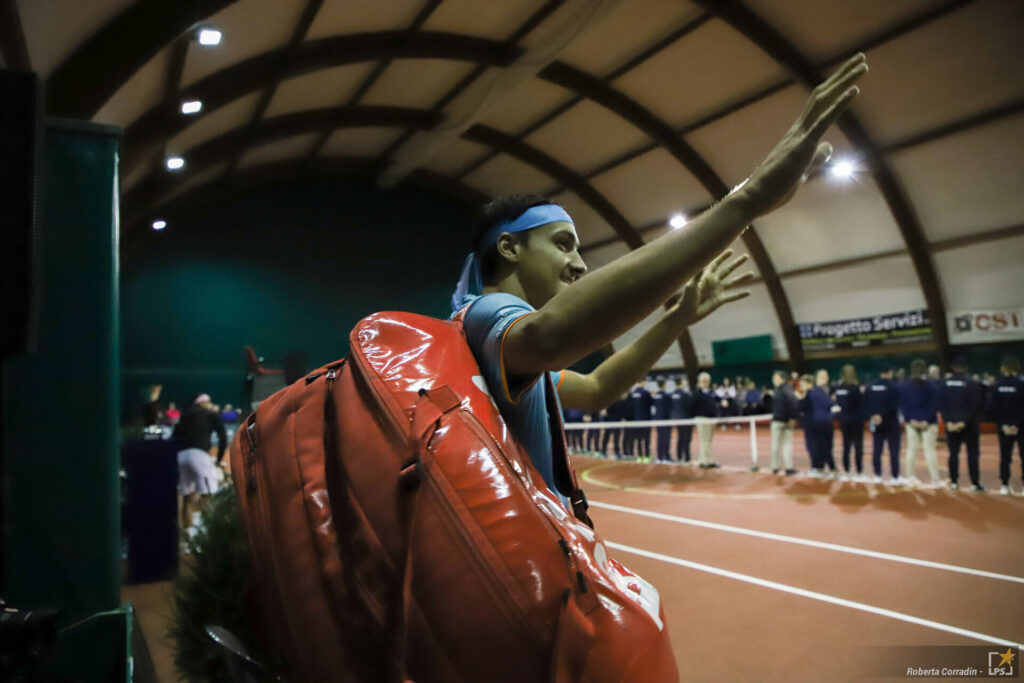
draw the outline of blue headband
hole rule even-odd
[[[516,234],[555,222],[566,222],[573,225],[572,219],[562,207],[552,204],[530,207],[514,220],[501,222],[483,236],[474,253],[470,253],[464,264],[460,278],[452,297],[452,312],[456,311],[463,306],[464,298],[469,294],[479,294],[482,290],[482,281],[477,254],[481,254],[497,242],[502,233]]]

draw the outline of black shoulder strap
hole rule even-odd
[[[593,523],[587,512],[588,504],[584,493],[578,486],[576,478],[570,464],[564,429],[554,384],[549,373],[544,371],[546,408],[552,445],[552,461],[555,484],[558,491],[569,498],[574,516],[593,529]]]

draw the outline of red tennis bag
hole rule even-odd
[[[568,465],[561,422],[555,421],[566,487],[573,489],[574,517],[549,490],[522,447],[509,432],[488,392],[458,323],[404,313],[378,313],[363,320],[352,330],[350,357],[320,369],[262,402],[231,444],[231,466],[250,550],[255,583],[257,628],[287,660],[291,681],[413,681],[417,683],[676,682],[677,674],[657,590],[611,558],[585,517],[585,502]]]

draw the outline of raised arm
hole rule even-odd
[[[754,276],[751,271],[730,279],[729,275],[747,260],[746,254],[727,263],[733,251],[727,250],[685,286],[678,299],[659,320],[639,338],[607,359],[592,372],[585,375],[568,370],[558,391],[563,407],[596,412],[606,407],[627,390],[657,362],[673,342],[677,340],[686,327],[699,321],[724,304],[744,298],[751,293],[747,290],[738,290],[739,286]]]
[[[831,153],[831,145],[819,142],[824,132],[859,93],[853,84],[868,68],[861,53],[843,64],[831,77],[818,86],[798,119],[755,172],[723,199],[679,230],[674,230],[585,277],[552,298],[539,311],[511,328],[505,341],[504,362],[510,375],[528,375],[547,370],[558,370],[614,340],[663,304],[703,266],[730,244],[753,220],[788,200],[815,165],[825,162]]]

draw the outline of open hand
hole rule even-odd
[[[705,268],[698,272],[685,287],[674,311],[687,324],[693,324],[706,317],[724,304],[744,298],[750,294],[749,290],[735,290],[738,286],[754,277],[754,273],[750,270],[732,279],[728,278],[738,267],[747,261],[747,255],[743,255],[727,263],[726,262],[734,252],[730,249],[721,254]]]
[[[831,155],[831,145],[820,141],[825,131],[851,103],[860,90],[853,83],[868,70],[864,54],[859,53],[840,66],[832,75],[813,90],[811,98],[800,116],[762,163],[746,181],[734,190],[750,200],[753,211],[758,215],[766,213],[787,202],[815,168],[825,163]]]

